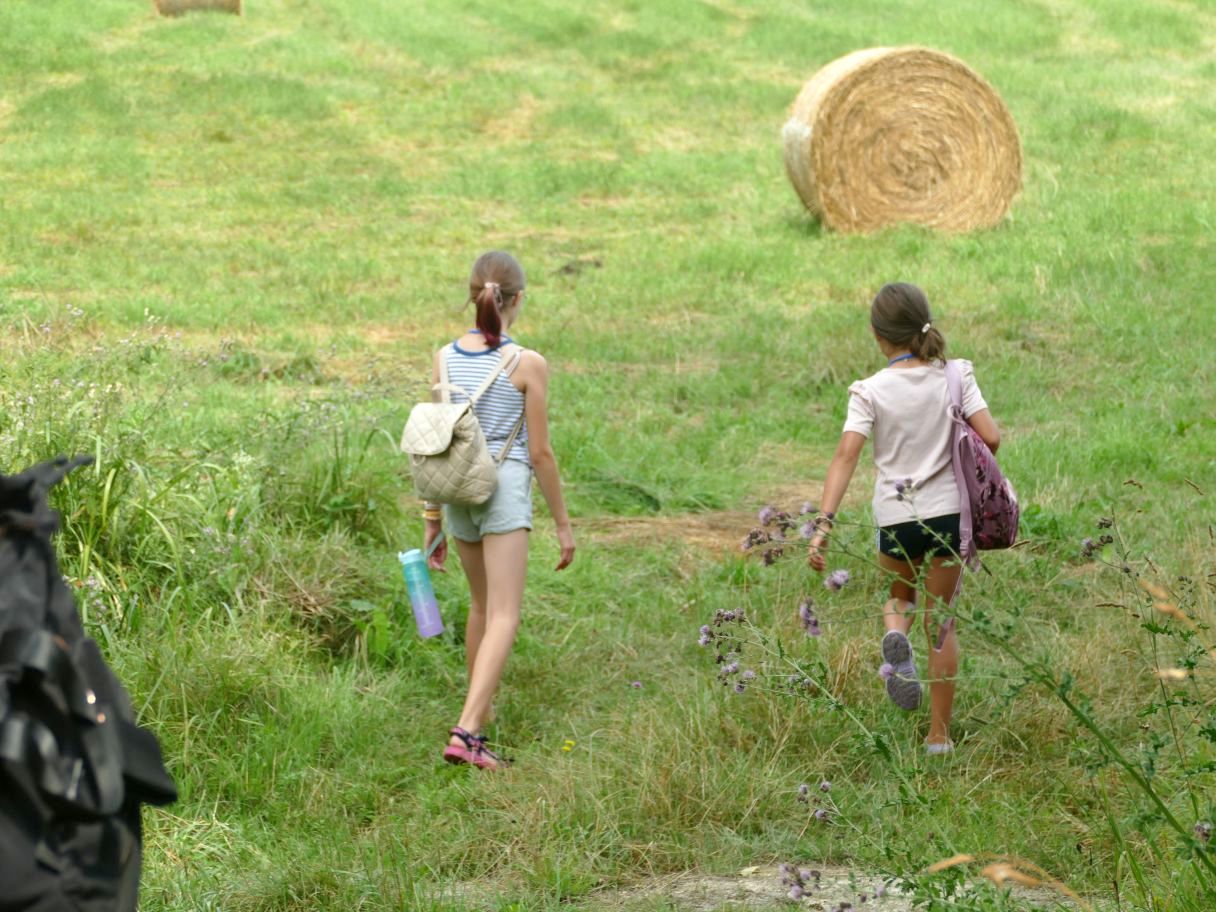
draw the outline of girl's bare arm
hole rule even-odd
[[[519,367],[525,399],[525,413],[528,432],[528,446],[530,459],[539,486],[555,522],[561,554],[557,570],[563,569],[572,562],[575,550],[574,538],[562,491],[558,465],[551,445],[547,409],[547,396],[549,373],[547,362],[539,353],[527,351]]]

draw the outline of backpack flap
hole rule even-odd
[[[433,456],[444,452],[451,446],[453,435],[459,421],[471,408],[470,402],[458,403],[419,403],[411,411],[404,429],[400,446],[402,451],[411,456]]]

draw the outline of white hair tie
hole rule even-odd
[[[931,327],[931,322],[926,322],[922,328],[920,333],[926,334]]]

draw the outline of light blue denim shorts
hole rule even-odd
[[[514,459],[506,459],[498,468],[498,485],[490,499],[484,503],[472,506],[444,505],[446,525],[451,536],[465,542],[480,542],[484,535],[503,534],[521,529],[532,530],[532,509],[531,492],[532,470],[529,464]]]

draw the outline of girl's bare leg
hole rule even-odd
[[[923,618],[929,649],[928,671],[931,717],[927,743],[931,745],[949,743],[949,732],[959,660],[959,648],[953,618],[944,619],[941,629],[934,629],[934,610],[940,606],[949,607],[962,569],[956,557],[931,557],[926,582],[927,597]]]
[[[470,587],[470,603],[465,636],[466,642],[466,660],[469,679],[471,680],[477,652],[485,631],[487,587],[482,542],[470,543],[457,539],[456,543],[462,568]]]
[[[885,631],[896,630],[906,635],[910,631],[913,621],[912,614],[915,610],[916,598],[915,584],[917,575],[922,559],[911,561],[886,555],[880,552],[878,556],[880,568],[892,575],[893,579],[890,590],[890,597],[884,606],[883,618]]]
[[[521,529],[509,533],[485,536],[481,543],[482,565],[484,569],[485,605],[483,628],[472,661],[468,694],[458,724],[468,732],[477,732],[486,718],[518,630],[526,573],[528,549],[528,530]]]

